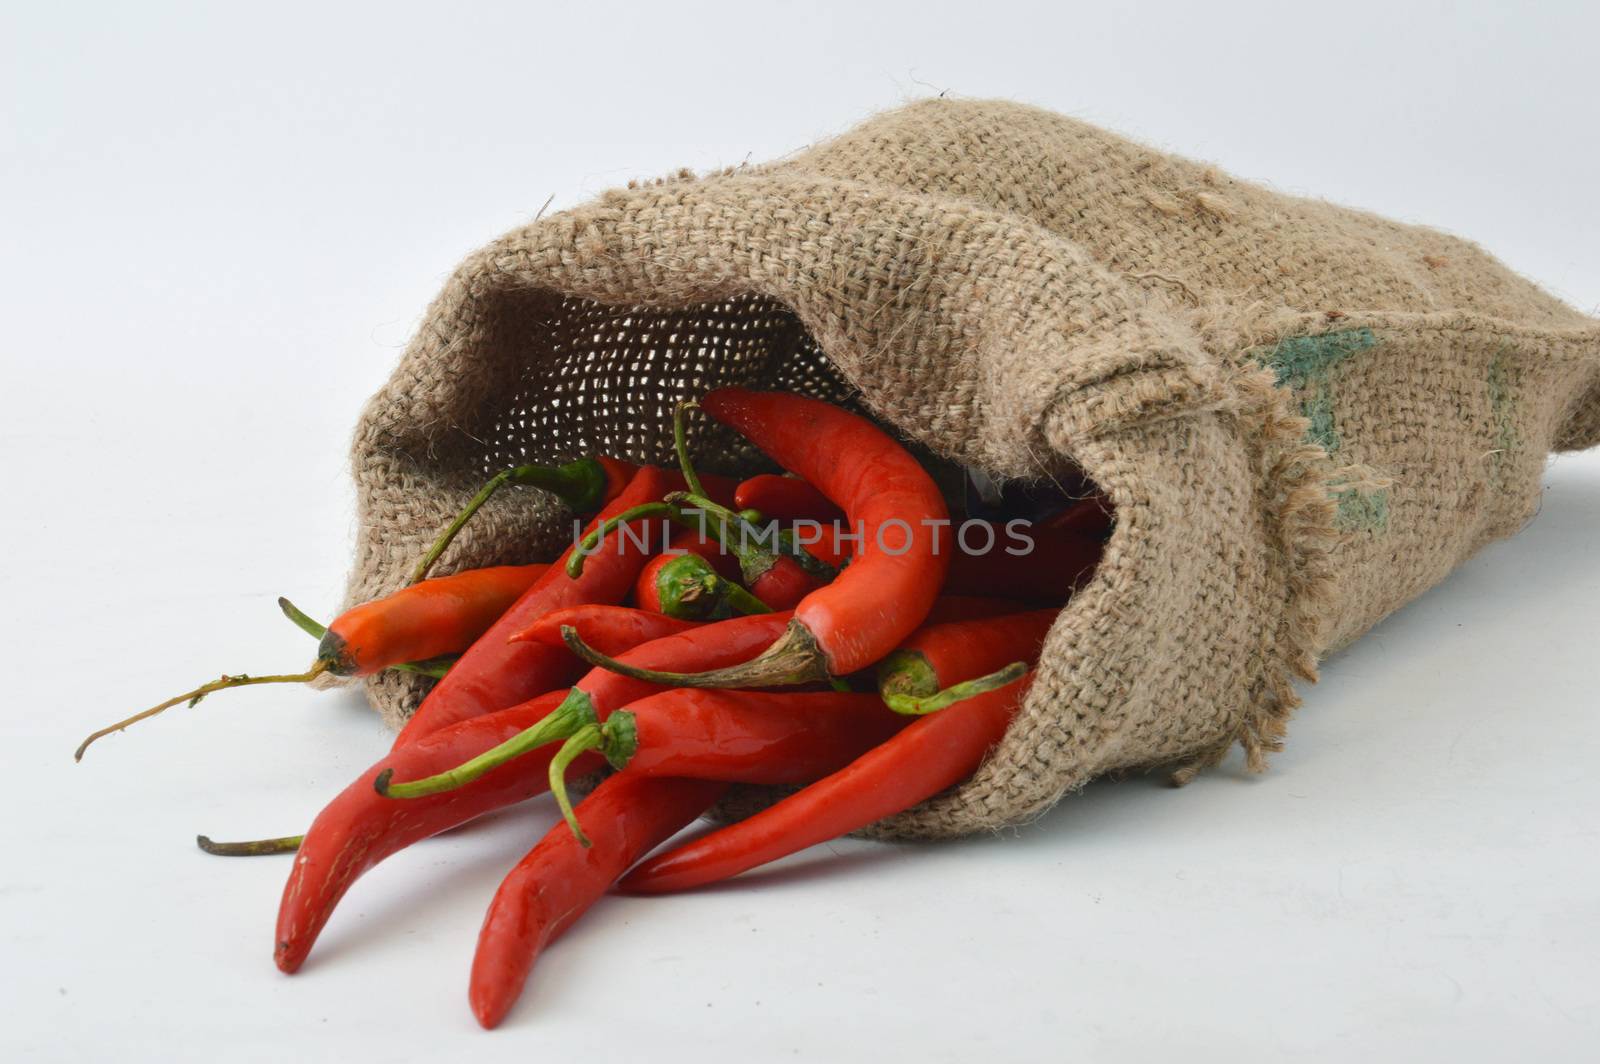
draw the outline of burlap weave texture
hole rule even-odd
[[[520,461],[563,460],[589,453],[667,461],[672,405],[722,383],[793,390],[856,404],[934,454],[1002,476],[1046,476],[1075,460],[1115,501],[1118,525],[1094,580],[1063,612],[1046,645],[1035,685],[1007,738],[970,782],[880,826],[890,836],[947,836],[1021,823],[1099,773],[1168,764],[1185,776],[1240,742],[1255,764],[1280,741],[1298,677],[1314,679],[1317,660],[1440,580],[1482,544],[1515,531],[1534,513],[1546,454],[1600,440],[1600,324],[1546,294],[1464,240],[1317,201],[1288,197],[1054,114],[1009,103],[929,100],[875,117],[845,135],[774,163],[628,188],[512,232],[466,259],[439,294],[391,379],[362,413],[353,452],[361,521],[351,601],[394,589],[437,531],[491,472]],[[570,536],[570,515],[532,490],[505,493],[470,524],[439,570],[546,558]],[[703,425],[692,442],[707,468],[736,471],[758,461],[739,441]],[[392,722],[416,704],[415,680],[388,673],[369,690]]]

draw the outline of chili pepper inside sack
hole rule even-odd
[[[1600,324],[1539,290],[1467,241],[1348,209],[1279,194],[1064,117],[1011,103],[929,100],[891,112],[780,162],[626,188],[512,232],[467,258],[437,297],[392,378],[363,412],[353,452],[361,524],[350,601],[392,590],[488,474],[515,463],[598,454],[670,463],[672,404],[724,384],[793,391],[854,405],[933,454],[1000,479],[1042,477],[1077,462],[1114,501],[1117,525],[1094,577],[1053,624],[1029,695],[1003,741],[969,782],[877,827],[882,835],[953,836],[1025,821],[1098,774],[1137,766],[1173,766],[1182,779],[1241,743],[1254,767],[1281,742],[1298,681],[1315,679],[1318,659],[1438,582],[1483,544],[1514,532],[1535,513],[1545,456],[1600,440]],[[502,493],[462,533],[438,570],[547,559],[571,538],[571,517],[551,497],[524,490]],[[710,470],[766,469],[743,441],[699,418],[692,446]],[[415,680],[390,674],[371,682],[374,702],[396,723],[416,704]]]

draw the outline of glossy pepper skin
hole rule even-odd
[[[627,726],[609,734],[601,750],[615,768],[628,773],[762,784],[806,783],[840,768],[905,727],[910,719],[888,709],[877,695],[834,692],[786,693],[676,689],[645,697],[613,712],[605,730],[610,731],[625,721]]]
[[[712,391],[700,403],[710,417],[735,429],[781,465],[801,476],[846,513],[850,527],[866,534],[851,564],[832,582],[809,592],[795,607],[795,623],[819,651],[829,674],[845,675],[876,663],[920,624],[941,589],[950,560],[948,509],[935,483],[908,452],[870,421],[824,402],[790,394],[728,388]]]
[[[771,607],[748,592],[735,581],[721,575],[701,556],[689,554],[664,554],[652,559],[642,570],[635,588],[634,599],[638,608],[683,620],[708,621],[727,618],[738,614],[770,612]]]
[[[953,685],[993,673],[1019,660],[1032,665],[1038,658],[1043,641],[1060,613],[1054,609],[1042,609],[999,616],[934,624],[921,628],[877,666],[879,692],[925,698]]]
[[[515,641],[533,641],[566,650],[560,631],[564,627],[574,627],[588,644],[609,655],[620,654],[643,643],[698,627],[704,622],[677,619],[658,612],[629,607],[603,604],[589,604],[558,610],[546,615],[511,637]]]
[[[385,858],[414,843],[483,814],[548,790],[548,764],[557,746],[548,746],[500,767],[459,789],[422,798],[397,801],[377,793],[373,782],[387,769],[400,781],[423,778],[455,768],[541,721],[567,699],[571,692],[564,688],[504,710],[468,719],[397,748],[360,776],[327,806],[307,831],[280,904],[274,957],[286,973],[299,968],[340,899],[358,877]],[[741,618],[700,627],[635,647],[621,658],[651,668],[714,668],[743,660],[767,646],[782,630],[789,615],[775,614]],[[628,702],[657,691],[659,687],[595,668],[578,682],[599,720]],[[576,762],[576,774],[602,765],[597,756]]]
[[[569,684],[583,669],[568,652],[536,642],[510,640],[512,636],[553,610],[589,603],[620,604],[653,552],[630,536],[613,536],[586,561],[580,578],[569,578],[564,567],[571,548],[480,637],[432,689],[394,742],[396,749],[458,721],[511,706],[549,690]],[[593,531],[601,521],[683,487],[681,475],[648,466],[641,468],[623,492],[615,497],[588,527]],[[725,478],[706,478],[706,489],[716,494],[731,495],[733,483]]]
[[[298,970],[337,904],[356,879],[389,856],[414,843],[486,813],[545,791],[549,785],[544,774],[509,765],[476,781],[473,786],[411,802],[397,802],[377,795],[372,782],[386,768],[401,776],[424,775],[461,762],[513,736],[544,717],[560,703],[566,691],[556,691],[505,711],[470,719],[428,735],[395,750],[363,773],[322,810],[304,836],[282,897],[275,935],[275,962],[285,973]]]
[[[479,937],[470,977],[469,1003],[480,1024],[486,1029],[498,1026],[517,999],[540,952],[589,909],[634,862],[704,813],[719,797],[726,785],[699,781],[619,775],[608,778],[578,806],[578,813],[593,825],[591,847],[583,848],[563,824],[557,824],[506,876],[489,907]]]
[[[760,474],[741,482],[735,490],[735,505],[739,510],[753,509],[770,518],[784,521],[811,520],[826,524],[842,520],[844,512],[804,478],[771,474]]]
[[[710,833],[647,861],[624,878],[619,888],[630,893],[653,894],[689,889],[722,880],[855,830],[912,807],[970,776],[980,765],[988,750],[1001,740],[1032,676],[927,716],[920,717],[889,740],[867,752],[850,765],[742,821]]]
[[[329,625],[319,647],[319,658],[327,661],[330,673],[345,676],[364,676],[396,664],[458,653],[470,646],[533,584],[551,568],[544,563],[521,566],[499,566],[467,570],[452,575],[425,580],[346,611]]]

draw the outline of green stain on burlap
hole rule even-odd
[[[1258,362],[1274,371],[1276,384],[1304,393],[1300,401],[1301,412],[1308,420],[1307,438],[1331,454],[1340,450],[1341,442],[1335,417],[1332,370],[1346,359],[1377,346],[1378,338],[1370,328],[1358,328],[1321,334],[1286,338],[1269,349],[1256,352]],[[1344,531],[1386,531],[1389,518],[1389,499],[1387,490],[1369,492],[1330,485],[1336,502],[1335,526]]]
[[[1309,390],[1310,394],[1301,400],[1302,413],[1311,422],[1308,437],[1331,453],[1339,450],[1340,442],[1335,420],[1331,376],[1333,367],[1356,354],[1374,347],[1379,341],[1370,328],[1358,328],[1316,335],[1286,338],[1257,356],[1260,362],[1274,371],[1276,383],[1300,391]]]

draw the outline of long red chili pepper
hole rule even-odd
[[[767,517],[787,521],[802,519],[828,524],[844,519],[844,512],[809,482],[799,477],[770,474],[761,474],[741,482],[735,490],[734,499],[736,508],[757,510]]]
[[[328,671],[341,676],[367,675],[391,665],[462,652],[484,633],[530,586],[552,568],[546,563],[518,566],[500,566],[467,570],[448,576],[426,580],[347,611],[330,624],[319,646],[318,657],[328,662]]]
[[[587,558],[581,577],[569,578],[563,562],[573,554],[572,548],[474,643],[424,700],[396,739],[396,749],[463,719],[511,706],[541,693],[571,683],[578,671],[570,655],[541,643],[510,641],[510,637],[552,610],[587,603],[619,603],[652,553],[629,536],[614,536]],[[590,527],[598,528],[602,521],[637,505],[658,499],[677,484],[677,478],[655,467],[643,467]]]
[[[597,749],[616,770],[636,774],[776,785],[809,782],[839,769],[906,726],[907,718],[888,709],[877,696],[851,693],[774,693],[676,689],[640,699],[612,713],[604,723],[587,725],[574,734],[553,758],[549,769],[551,787],[575,835],[585,838],[565,794],[566,765],[585,752]]]
[[[398,772],[400,782],[391,782],[396,773],[379,774],[378,790],[393,797],[409,799],[442,793],[462,786],[503,765],[539,749],[556,739],[568,739],[589,724],[604,722],[612,711],[659,689],[658,685],[636,678],[631,672],[694,667],[717,668],[723,663],[746,660],[757,648],[768,644],[782,633],[791,616],[782,613],[749,616],[697,627],[678,636],[642,645],[619,657],[623,672],[598,666],[576,684],[566,700],[546,719],[530,725],[524,732],[464,762],[419,779]],[[930,612],[930,621],[951,621],[989,616],[1002,604],[995,600],[952,597],[938,599]],[[683,664],[698,661],[704,665]]]
[[[891,706],[901,713],[925,713],[939,710],[970,691],[957,686],[993,674],[1018,660],[1031,666],[1037,659],[1043,641],[1060,613],[1049,609],[925,626],[877,665],[878,691]]]
[[[1088,582],[1105,551],[1102,531],[1073,528],[1050,528],[1038,524],[1018,530],[1015,542],[1001,534],[990,549],[982,552],[957,550],[952,556],[944,588],[952,594],[992,595],[1038,602],[1061,603]]]
[[[639,466],[606,456],[580,459],[562,466],[523,465],[505,470],[491,478],[440,535],[412,572],[412,582],[420,582],[461,529],[498,490],[508,484],[532,486],[554,493],[576,514],[583,515],[596,512],[623,492],[637,473]]]
[[[577,920],[634,862],[700,816],[719,798],[726,784],[619,774],[604,781],[579,807],[595,826],[594,845],[584,849],[562,825],[556,825],[505,878],[490,905],[479,936],[469,984],[469,1003],[482,1027],[495,1028],[516,1001],[541,950]]]
[[[516,735],[558,706],[566,694],[559,690],[507,710],[466,720],[396,749],[362,774],[321,811],[305,834],[284,891],[277,920],[275,962],[285,972],[297,971],[341,898],[357,878],[389,856],[414,843],[486,813],[543,792],[548,786],[546,774],[513,768],[484,777],[468,788],[414,803],[398,803],[378,796],[373,782],[384,770],[409,774],[433,772],[458,763]]]
[[[852,526],[864,532],[864,541],[851,564],[833,582],[809,593],[795,608],[795,620],[782,638],[758,658],[735,668],[710,673],[640,676],[672,686],[752,687],[784,685],[847,674],[876,663],[922,622],[940,589],[949,563],[947,508],[934,482],[909,453],[869,421],[820,401],[782,393],[760,393],[730,388],[711,392],[701,403],[708,414],[736,429],[781,464],[806,478],[846,511]],[[599,665],[609,662],[573,639],[573,650]]]
[[[641,644],[698,627],[707,622],[682,620],[659,613],[623,606],[588,604],[554,611],[512,636],[513,640],[533,641],[564,648],[561,630],[565,626],[575,628],[585,643],[604,654],[618,655]],[[925,620],[930,625],[1016,613],[1027,607],[1015,600],[978,596],[941,595]]]
[[[467,719],[395,749],[356,779],[321,812],[305,835],[279,909],[276,956],[279,967],[292,972],[301,965],[341,897],[361,874],[405,847],[491,811],[543,792],[548,786],[547,768],[557,748],[549,746],[496,771],[484,770],[463,787],[402,802],[380,794],[375,783],[380,776],[411,780],[449,774],[543,722],[549,733],[544,741],[566,738],[583,723],[604,719],[612,710],[659,690],[654,686],[596,668],[580,680],[574,691],[560,690],[498,712]],[[650,667],[687,669],[712,668],[746,659],[779,636],[789,616],[777,614],[741,618],[699,627],[630,649],[621,658]]]
[[[561,635],[561,627],[574,627],[588,644],[607,654],[616,655],[641,644],[699,626],[703,622],[683,620],[660,613],[629,607],[600,604],[588,604],[552,611],[510,638],[514,641],[533,641],[566,650]]]
[[[376,789],[395,798],[416,798],[458,788],[510,761],[536,751],[555,740],[565,740],[588,724],[603,722],[613,710],[660,690],[659,685],[597,666],[576,683],[559,706],[545,719],[529,725],[524,732],[462,763],[453,764],[429,777],[417,778],[398,773],[379,775]],[[706,625],[637,647],[617,659],[625,665],[644,669],[713,668],[744,660],[778,638],[791,616],[785,612],[741,617]],[[554,750],[541,754],[548,758]]]
[[[756,814],[645,862],[622,881],[621,889],[635,893],[662,893],[692,888],[729,877],[863,827],[915,805],[970,776],[1003,735],[1030,681],[1026,679],[920,718],[843,769]]]

